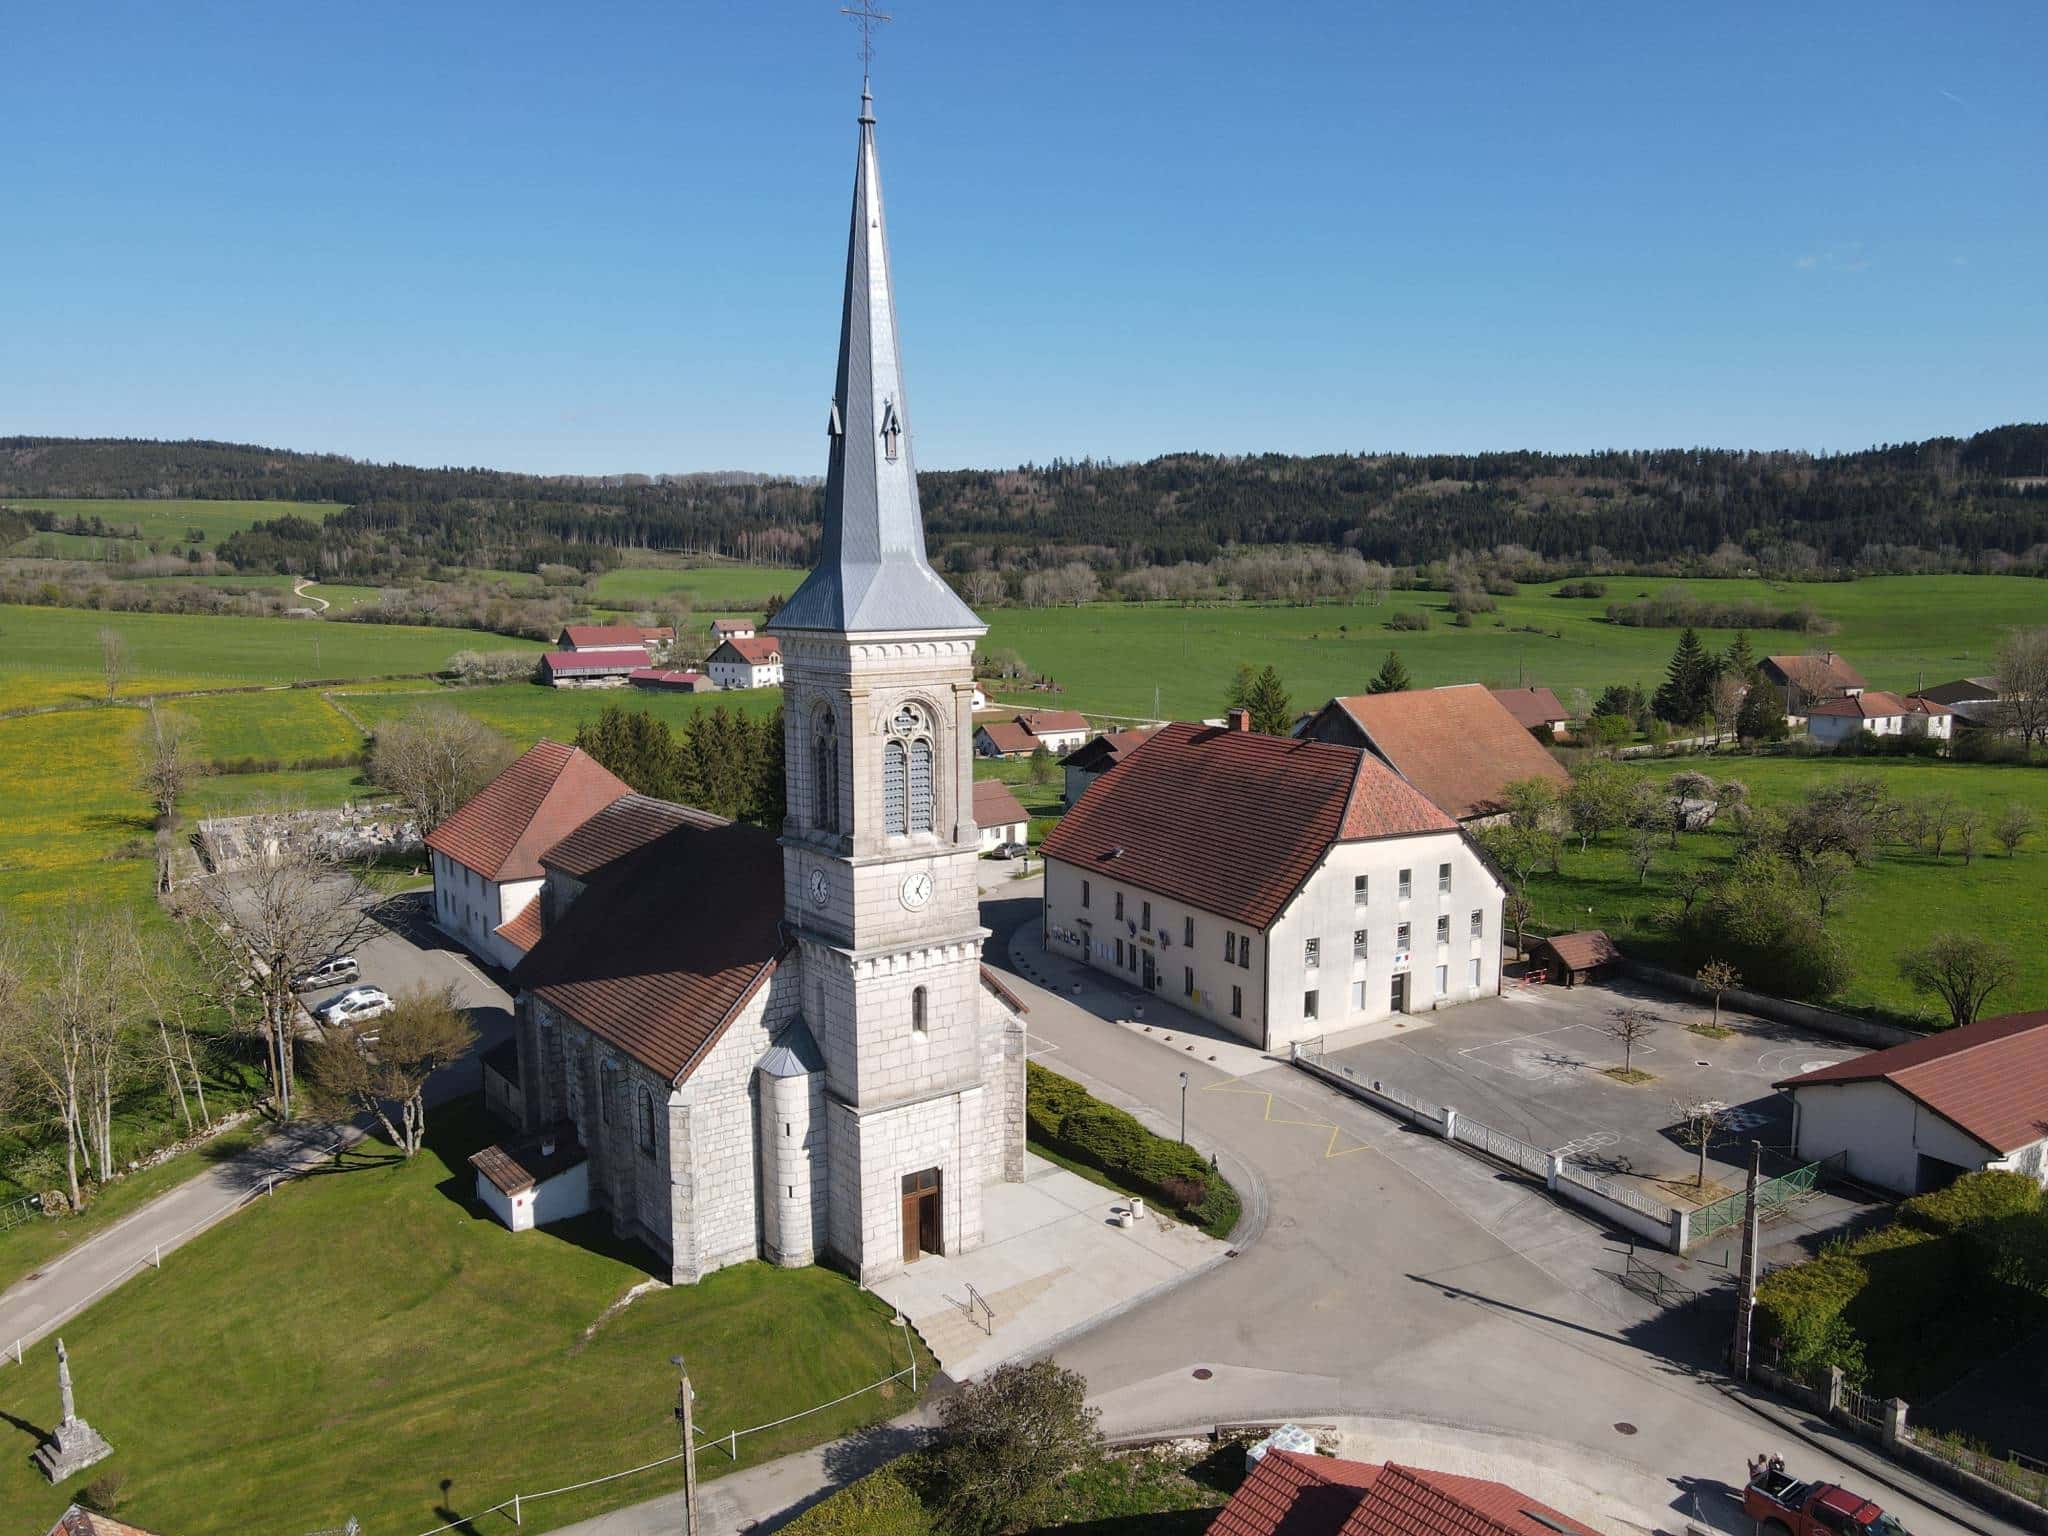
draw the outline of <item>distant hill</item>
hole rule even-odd
[[[1228,547],[1301,545],[1350,550],[1401,567],[1509,548],[1553,563],[1651,567],[1781,551],[1784,565],[1839,570],[2048,566],[2048,424],[2029,424],[1837,455],[1693,449],[1566,454],[1235,456],[1175,454],[1134,465],[1080,461],[919,476],[934,560],[955,573],[991,566],[1015,572],[1082,559],[1104,571],[1211,559]],[[694,549],[802,565],[814,555],[823,493],[820,482],[737,473],[545,477],[478,468],[427,469],[226,443],[0,437],[0,507],[9,497],[210,498],[343,502],[322,524],[287,517],[234,536],[219,553],[245,568],[319,569],[338,581],[386,579],[433,565],[531,569],[544,561],[590,568],[614,563],[623,548]]]

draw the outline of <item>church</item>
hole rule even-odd
[[[984,1185],[1024,1177],[1026,1036],[1022,1007],[982,965],[972,767],[972,654],[985,627],[927,562],[894,309],[870,93],[863,87],[820,561],[768,626],[783,661],[787,813],[779,835],[636,794],[619,795],[537,856],[543,877],[516,970],[517,1109],[525,1135],[477,1155],[479,1193],[530,1223],[588,1207],[663,1256],[678,1284],[755,1257],[785,1266],[829,1261],[869,1282],[929,1254],[957,1254],[978,1246]]]

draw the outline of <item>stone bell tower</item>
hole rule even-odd
[[[828,421],[829,461],[821,561],[769,624],[783,650],[787,813],[783,828],[786,916],[801,951],[802,1008],[824,1060],[829,1252],[867,1281],[932,1252],[961,1253],[981,1240],[981,1195],[996,1108],[980,1048],[978,837],[972,809],[972,657],[985,627],[927,563],[890,278],[871,94],[863,88],[835,392]]]

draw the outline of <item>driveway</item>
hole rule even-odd
[[[1107,1432],[1124,1433],[1275,1417],[1375,1417],[1513,1437],[1524,1444],[1615,1461],[1670,1493],[1671,1507],[1642,1517],[1668,1524],[1694,1491],[1739,1483],[1747,1455],[1778,1444],[1802,1475],[1829,1476],[1873,1491],[1919,1535],[1996,1527],[1986,1516],[1964,1526],[1939,1511],[1945,1500],[1892,1468],[1882,1494],[1869,1470],[1798,1442],[1718,1389],[1730,1310],[1717,1296],[1667,1312],[1620,1285],[1632,1246],[1504,1172],[1374,1112],[1282,1063],[1236,1074],[1162,1038],[1180,1011],[1155,998],[1147,1006],[1154,1035],[1119,1026],[1079,1005],[1067,987],[1085,977],[1038,945],[1036,890],[984,904],[990,957],[1029,1005],[1034,1048],[1056,1069],[1144,1101],[1163,1116],[1178,1116],[1182,1072],[1188,1073],[1188,1139],[1200,1150],[1227,1149],[1246,1167],[1266,1216],[1263,1235],[1236,1258],[1132,1313],[1059,1347],[1056,1358],[1087,1376]],[[1673,1263],[1678,1274],[1705,1289],[1716,1272]],[[1021,973],[1024,964],[1060,989],[1050,990]]]

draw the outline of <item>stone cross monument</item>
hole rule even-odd
[[[73,1385],[66,1349],[60,1337],[56,1346],[62,1419],[49,1438],[36,1448],[32,1458],[51,1483],[61,1482],[112,1454],[112,1448],[100,1434],[76,1414]]]

